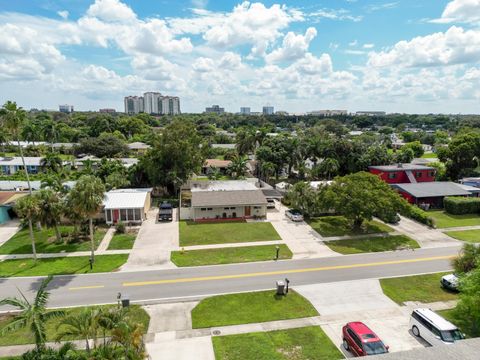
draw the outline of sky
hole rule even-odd
[[[10,99],[25,108],[58,109],[59,104],[73,104],[76,110],[94,110],[111,107],[123,112],[123,98],[127,95],[140,95],[149,90],[180,97],[182,112],[202,112],[208,105],[217,104],[232,112],[238,112],[241,107],[251,107],[251,111],[261,111],[262,106],[271,105],[280,110],[296,113],[327,109],[344,109],[350,111],[381,111],[407,113],[480,113],[480,0],[293,0],[256,2],[197,0],[168,1],[164,0],[0,0],[0,104]]]

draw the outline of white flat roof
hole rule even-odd
[[[226,181],[197,181],[191,183],[191,192],[212,191],[236,191],[255,190],[259,189],[254,182],[246,180],[230,180]]]
[[[0,166],[9,166],[14,165],[19,166],[23,166],[22,158],[20,157],[0,157]],[[43,157],[24,157],[26,167],[27,166],[40,166],[42,158]]]
[[[150,188],[141,188],[137,189],[124,189],[112,190],[106,193],[103,203],[105,209],[124,209],[143,208],[145,204],[148,193],[153,189]]]

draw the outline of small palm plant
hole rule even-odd
[[[50,293],[47,291],[47,287],[52,279],[52,276],[48,276],[41,284],[32,303],[31,303],[19,289],[21,298],[6,298],[0,301],[0,306],[5,305],[9,305],[15,307],[20,310],[20,314],[16,316],[14,320],[7,324],[0,332],[1,335],[24,328],[29,328],[34,338],[37,352],[40,352],[44,347],[46,340],[46,323],[51,319],[58,318],[64,316],[64,312],[59,310],[48,311],[46,307]]]
[[[57,336],[56,340],[59,341],[66,337],[81,338],[85,340],[87,353],[90,354],[91,350],[90,345],[90,339],[94,340],[94,344],[95,342],[98,328],[97,319],[97,315],[95,310],[91,308],[87,308],[78,314],[72,315],[67,317],[62,320],[61,325],[64,329]]]

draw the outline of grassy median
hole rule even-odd
[[[35,276],[58,275],[109,272],[113,271],[117,269],[126,262],[128,258],[128,254],[121,254],[117,255],[99,255],[95,256],[95,262],[93,270],[90,270],[88,256],[74,257],[67,257],[43,259],[37,259],[36,265],[32,259],[23,259],[7,260],[0,262],[0,278],[5,277]]]
[[[456,239],[462,241],[473,243],[480,243],[480,229],[475,230],[455,231],[446,232],[447,235]]]
[[[109,250],[115,250],[132,249],[135,241],[136,239],[137,234],[126,233],[124,234],[114,234],[109,244],[108,249]]]
[[[309,327],[299,328],[266,332],[249,333],[245,334],[214,337],[212,338],[216,360],[313,360],[336,360],[344,358],[344,357],[322,330],[320,327],[314,326]]]
[[[410,276],[394,278],[381,279],[380,282],[384,294],[400,305],[407,301],[417,301],[425,303],[454,300],[458,299],[458,295],[455,293],[444,289],[440,284],[441,277],[448,273],[437,273],[433,274]]]
[[[357,239],[353,239],[329,241],[323,242],[334,251],[343,254],[351,254],[375,252],[391,251],[396,250],[421,248],[416,241],[404,235],[392,235],[394,236],[376,237],[372,237]]]
[[[30,344],[35,342],[33,337],[28,328],[23,328],[7,334],[3,334],[0,338],[0,346],[15,345]],[[131,305],[129,308],[129,313],[128,317],[142,324],[142,329],[145,334],[147,332],[150,319],[148,314],[139,305]],[[55,341],[57,335],[64,330],[60,325],[62,321],[61,317],[56,319],[52,319],[46,322],[47,341]],[[14,320],[15,317],[11,315],[0,315],[0,330],[10,322]],[[83,307],[79,307],[75,308],[64,309],[66,316],[78,314],[85,308]],[[106,305],[108,306],[96,307],[93,308],[102,308],[107,309],[116,305]],[[75,340],[75,338],[69,337],[64,340]]]
[[[180,246],[204,245],[213,244],[251,242],[263,241],[282,240],[270,222],[231,222],[209,223],[200,223],[181,221],[179,224]]]
[[[171,261],[176,265],[180,267],[211,265],[263,261],[274,260],[276,253],[276,245],[266,245],[262,246],[252,246],[209,249],[182,251],[173,251],[171,254]],[[291,259],[293,254],[287,246],[283,244],[279,245],[279,259]]]
[[[437,228],[463,227],[464,226],[473,226],[480,225],[480,216],[477,214],[453,215],[440,210],[433,211],[428,211],[428,216],[432,217],[435,221]]]
[[[65,252],[88,251],[90,250],[90,241],[88,237],[81,238],[81,241],[73,241],[69,239],[73,230],[73,226],[60,226],[59,228],[63,241],[57,242],[54,229],[52,228],[45,228],[41,230],[35,230],[34,232],[36,248],[37,253],[56,253]],[[32,246],[28,228],[26,228],[21,230],[0,247],[0,254],[32,254]],[[107,229],[99,227],[96,230],[94,234],[94,240],[97,247],[103,238]]]
[[[192,328],[201,328],[252,323],[298,318],[317,316],[318,313],[311,303],[302,296],[291,290],[287,296],[277,296],[274,290],[264,291],[215,296],[202,300],[192,311]]]
[[[379,233],[388,233],[394,231],[392,228],[384,224],[374,220],[365,222],[363,226],[359,229],[354,229],[349,221],[344,216],[326,216],[324,217],[314,218],[307,220],[309,225],[317,232],[324,237],[343,236],[349,236]]]

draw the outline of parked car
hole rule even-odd
[[[271,199],[267,199],[267,209],[274,209],[276,208],[275,204],[275,200]]]
[[[350,322],[345,325],[342,330],[343,336],[343,345],[346,350],[357,356],[364,356],[388,353],[389,347],[385,345],[379,337],[367,326],[361,322]]]
[[[164,202],[159,206],[158,221],[172,221],[173,213],[173,205],[167,202]]]
[[[458,328],[454,325],[433,311],[427,308],[420,308],[413,310],[410,320],[410,327],[414,336],[421,337],[431,345],[451,344],[457,341],[465,338],[464,334],[460,332]]]
[[[293,221],[297,222],[302,221],[304,220],[303,215],[298,210],[294,209],[288,209],[285,213],[286,216]]]
[[[442,277],[440,281],[442,287],[448,290],[454,291],[458,291],[459,279],[457,275],[455,274],[449,274],[442,276]]]

